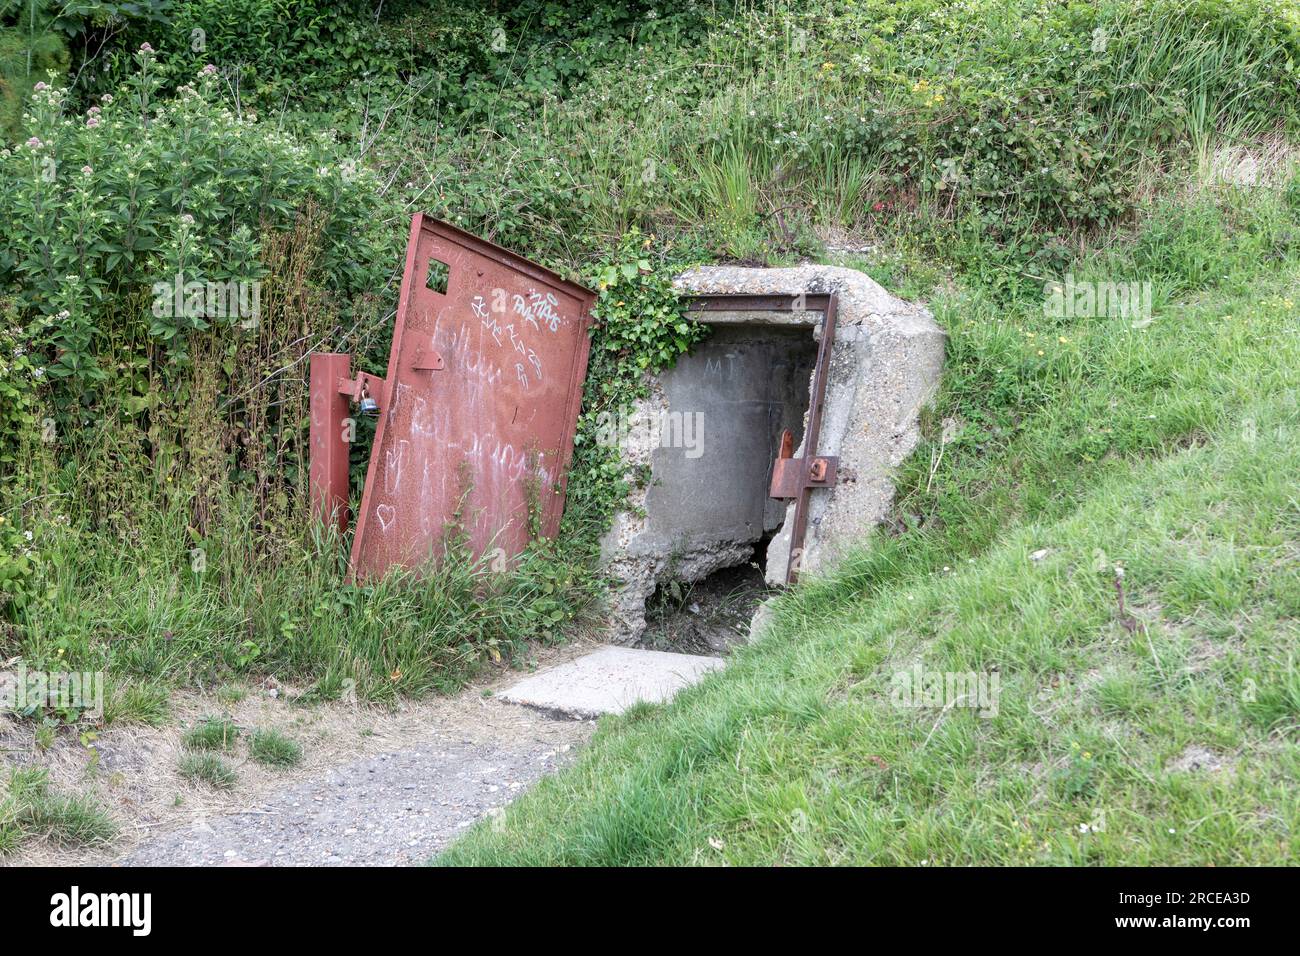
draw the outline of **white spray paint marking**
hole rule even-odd
[[[403,470],[409,458],[410,444],[408,440],[402,439],[397,442],[396,452],[392,449],[385,451],[385,490],[390,495],[396,495],[400,488]]]

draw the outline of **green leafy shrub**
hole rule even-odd
[[[122,93],[106,95],[83,115],[70,115],[67,92],[39,84],[32,100],[31,137],[4,155],[0,168],[0,206],[19,228],[8,231],[0,248],[0,281],[16,286],[22,314],[38,323],[38,343],[56,352],[47,370],[52,377],[101,380],[108,375],[97,359],[114,332],[134,331],[162,348],[166,361],[188,361],[192,334],[216,328],[236,336],[250,316],[227,306],[218,317],[186,285],[264,280],[262,229],[288,227],[301,206],[312,201],[334,213],[323,227],[317,270],[325,289],[347,298],[387,279],[392,243],[366,228],[376,200],[373,175],[346,162],[325,138],[299,139],[235,113],[219,103],[213,69],[204,70],[172,100],[158,99],[160,81],[151,49],[142,49],[135,56],[138,67]],[[131,328],[152,312],[144,328]]]
[[[274,3],[263,0],[178,0],[170,4],[166,22],[133,21],[106,42],[101,71],[83,80],[87,91],[102,92],[130,71],[130,54],[144,41],[158,48],[162,72],[170,86],[181,84],[205,63],[216,63],[244,101],[257,108],[292,108],[313,113],[338,111],[341,98],[360,113],[367,101],[417,94],[449,113],[465,113],[501,129],[510,126],[529,108],[574,88],[594,69],[620,60],[622,51],[635,42],[671,47],[699,33],[707,22],[708,8],[693,3],[671,10],[648,0],[571,8],[546,0],[533,0],[505,5],[482,1],[419,0]]]
[[[10,301],[0,302],[0,502],[6,502],[30,491],[28,477],[42,423],[39,419],[36,395],[46,371],[28,350],[28,342]],[[39,553],[32,528],[22,526],[21,515],[0,509],[0,614],[13,604],[23,605],[32,595],[32,579]]]

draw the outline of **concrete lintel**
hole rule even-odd
[[[697,321],[711,325],[778,325],[817,326],[822,320],[823,314],[816,311],[769,310],[709,310],[690,313]]]

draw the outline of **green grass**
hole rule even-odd
[[[104,725],[136,723],[159,726],[166,722],[169,715],[168,689],[164,685],[150,681],[129,681],[115,690],[105,703]]]
[[[19,848],[24,841],[33,838],[43,838],[61,846],[87,847],[107,844],[116,836],[117,827],[95,800],[89,796],[65,794],[53,791],[49,785],[48,772],[43,768],[30,767],[11,769],[4,788],[0,793],[0,857]]]
[[[116,836],[117,828],[91,796],[75,794],[51,794],[33,802],[27,813],[27,822],[30,827],[54,842],[66,846],[87,846],[108,844]]]
[[[238,780],[237,772],[221,757],[212,753],[198,753],[183,756],[178,763],[178,771],[181,776],[192,783],[204,785],[217,790],[229,790],[234,788]]]
[[[900,472],[896,521],[828,578],[808,582],[781,598],[769,632],[733,656],[726,670],[664,706],[605,720],[576,766],[540,784],[490,827],[479,826],[440,858],[448,864],[1284,864],[1297,855],[1300,689],[1295,649],[1300,632],[1300,319],[1294,209],[1280,197],[1215,193],[1155,210],[1143,234],[1079,261],[1079,273],[1184,281],[1143,328],[1114,318],[1054,320],[1033,299],[1007,305],[988,286],[966,280],[931,303],[950,336],[947,376],[920,447]],[[998,677],[997,714],[982,716],[968,705],[901,707],[895,682],[919,665],[928,673]],[[1182,769],[1201,753],[1219,769]],[[1119,611],[1117,566],[1126,605]]]
[[[262,764],[275,767],[292,767],[300,763],[303,756],[303,750],[300,744],[274,729],[255,730],[249,739],[249,753],[252,758]]]
[[[1022,593],[981,577],[986,566],[1016,565],[1020,535],[1040,536],[1037,575],[1090,538],[1070,523],[1134,498],[1134,482],[1173,482],[1172,464],[1254,448],[1294,387],[1293,281],[1300,182],[1262,200],[1223,189],[1185,195],[1221,146],[1250,150],[1298,133],[1300,24],[1294,5],[1237,0],[806,1],[641,15],[627,8],[537,24],[527,10],[484,11],[522,36],[508,60],[484,54],[479,32],[425,28],[440,12],[401,2],[355,25],[322,90],[277,48],[252,43],[259,76],[296,84],[286,103],[333,105],[338,113],[274,116],[278,128],[331,128],[379,174],[363,203],[390,239],[404,234],[403,210],[419,208],[576,275],[641,235],[658,280],[673,262],[742,258],[782,264],[822,250],[820,235],[872,242],[880,252],[849,261],[904,295],[926,297],[950,334],[947,381],[915,455],[901,467],[892,523],[831,579],[812,582],[784,599],[776,631],[727,675],[673,708],[639,710],[606,730],[584,767],[525,802],[495,844],[477,836],[454,853],[498,855],[531,824],[543,832],[526,853],[592,860],[858,858],[878,851],[890,825],[924,849],[973,789],[959,772],[950,793],[942,759],[989,769],[979,793],[1009,777],[1042,780],[1043,796],[1014,795],[1016,838],[1042,814],[1108,794],[1121,816],[1162,794],[1115,795],[1113,752],[1089,740],[1090,719],[1165,731],[1189,710],[1242,749],[1237,766],[1276,766],[1248,751],[1264,726],[1286,756],[1297,685],[1289,654],[1266,649],[1288,625],[1275,595],[1243,587],[1270,578],[1255,562],[1274,545],[1243,510],[1230,512],[1232,551],[1208,547],[1196,567],[1133,564],[1137,545],[1095,545],[1094,563],[1126,561],[1133,619],[1090,658],[1107,578]],[[321,274],[311,223],[349,221],[352,205],[301,210],[294,232],[246,253],[228,232],[257,223],[215,222],[195,251],[213,274],[258,266],[277,312],[252,337],[186,330],[164,347],[136,288],[123,278],[83,323],[95,375],[60,382],[26,369],[60,358],[41,322],[75,304],[47,295],[16,253],[0,301],[13,395],[0,463],[1,655],[38,669],[106,670],[111,681],[104,722],[165,721],[165,687],[219,687],[222,703],[238,701],[240,683],[269,674],[308,687],[305,697],[389,701],[460,688],[479,667],[564,635],[599,585],[570,541],[528,554],[516,572],[500,576],[456,553],[424,581],[403,574],[358,587],[345,573],[346,540],[305,527],[303,343],[348,349],[376,372],[386,355],[396,278],[346,302],[336,275]],[[1014,726],[1015,708],[973,727],[961,711],[917,723],[854,698],[910,653],[999,668],[1009,692],[1056,666],[1086,687],[1070,750]],[[1085,281],[1151,281],[1156,313],[1149,327],[1044,317],[1037,291],[1069,271]],[[1177,682],[1178,632],[1242,642],[1254,689],[1231,719]],[[644,368],[641,347],[666,329],[657,310],[627,316],[637,335],[617,341],[604,299],[594,361],[607,352],[612,382]],[[29,164],[13,162],[0,191],[30,228],[16,248],[44,248],[44,219],[22,214]],[[569,495],[620,468],[579,448]],[[874,741],[863,768],[837,768],[844,733]],[[1197,549],[1211,530],[1158,525],[1143,532]],[[410,63],[445,69],[443,90],[417,95]],[[791,838],[775,840],[785,818],[749,809],[750,799],[790,803]],[[1233,786],[1258,796],[1260,820],[1290,819],[1238,772]],[[1144,729],[1129,750],[1154,781],[1158,776]],[[572,794],[589,804],[562,826],[546,819]],[[166,75],[191,77],[185,44],[171,46]],[[35,740],[51,747],[64,716],[43,715]],[[385,272],[376,247],[349,258],[349,267]],[[625,734],[646,744],[603,763]],[[1016,739],[1029,771],[1001,757]],[[117,187],[92,170],[100,203]],[[340,97],[343,76],[376,70]],[[887,617],[905,599],[925,613]],[[1022,633],[1024,619],[1063,631]],[[20,832],[0,823],[0,847]]]
[[[203,751],[220,750],[224,751],[233,749],[240,734],[240,730],[230,719],[221,717],[206,717],[185,733],[183,743],[187,749]]]
[[[243,676],[269,673],[309,685],[311,698],[331,699],[351,690],[358,699],[383,702],[457,689],[486,662],[510,657],[529,639],[551,640],[559,628],[574,623],[597,588],[592,575],[541,547],[504,575],[457,553],[423,581],[397,572],[374,584],[358,585],[346,579],[344,543],[327,534],[280,539],[231,526],[228,539],[210,543],[204,572],[191,571],[189,551],[173,543],[186,540],[186,512],[180,509],[142,515],[132,533],[142,542],[133,562],[121,562],[101,534],[82,528],[46,525],[39,532],[47,551],[40,568],[44,597],[16,613],[20,624],[0,645],[25,658],[34,670],[66,659],[84,670],[106,670],[112,679],[130,682],[108,705],[115,718],[154,719],[161,704],[149,687],[199,683],[224,685]],[[239,524],[248,518],[231,505]],[[98,640],[100,634],[119,635],[114,641]]]
[[[222,703],[228,706],[233,706],[248,698],[249,688],[242,682],[229,682],[219,687],[216,692],[217,699]]]
[[[431,137],[412,99],[394,104],[403,121],[374,145],[380,163],[398,179],[440,184],[423,198],[500,242],[567,265],[604,248],[632,227],[681,241],[689,235],[718,257],[783,261],[810,249],[809,231],[834,226],[885,240],[902,232],[932,233],[932,253],[960,261],[959,223],[996,237],[1008,258],[1037,273],[1065,264],[1070,240],[1129,223],[1140,199],[1218,136],[1246,139],[1296,126],[1296,104],[1288,66],[1300,51],[1300,28],[1291,5],[1206,0],[1191,5],[1173,0],[1107,0],[1068,4],[1039,0],[804,2],[716,7],[700,31],[674,42],[600,43],[601,59],[558,96],[520,101],[508,81],[487,109],[448,114]],[[532,55],[549,56],[544,44],[567,47],[575,37],[531,35]],[[483,123],[496,124],[496,137],[482,136]],[[1014,286],[1025,279],[1009,271],[1002,280]]]

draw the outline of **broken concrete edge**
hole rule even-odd
[[[759,604],[752,615],[747,636],[748,643],[752,644],[760,640],[770,628],[775,618],[776,613],[775,606],[776,596],[768,598]]]
[[[934,396],[940,380],[946,337],[927,309],[896,298],[862,272],[838,266],[806,265],[784,268],[702,266],[681,274],[673,284],[682,295],[836,295],[837,329],[831,352],[822,424],[816,449],[797,448],[796,458],[812,454],[839,457],[838,485],[811,492],[804,546],[797,565],[802,574],[824,572],[855,547],[887,516],[894,497],[893,474],[920,440],[920,411]],[[623,585],[612,597],[610,638],[630,644],[645,631],[645,600],[666,580],[697,581],[716,571],[752,559],[754,541],[709,541],[659,554],[644,549],[646,486],[634,492],[601,543],[606,571]],[[819,312],[760,312],[710,313],[708,323],[806,325],[817,335],[822,318]],[[767,549],[765,575],[769,584],[783,583],[788,562],[794,505],[791,501],[783,525]],[[623,454],[630,469],[649,466],[655,446],[635,438],[651,432],[634,429]],[[651,379],[649,395],[632,411],[633,416],[653,417],[668,409],[663,387]]]

